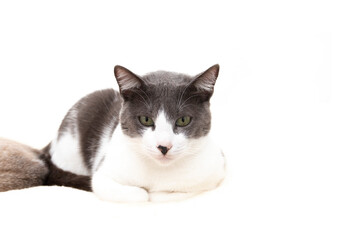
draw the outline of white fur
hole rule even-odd
[[[82,156],[80,152],[79,140],[70,133],[66,133],[61,136],[59,140],[56,139],[52,141],[51,146],[50,153],[52,157],[51,158],[52,162],[58,167],[66,171],[81,175],[90,175],[90,173],[87,169],[84,163]]]
[[[126,202],[144,202],[149,200],[148,192],[144,189],[139,187],[128,185],[123,185],[117,182],[112,178],[105,175],[106,174],[98,173],[93,176],[92,181],[92,186],[93,190],[97,195],[100,199],[109,201]]]
[[[167,164],[176,159],[182,157],[187,149],[188,141],[184,135],[185,134],[174,134],[173,129],[173,124],[169,123],[164,112],[165,111],[160,111],[155,121],[155,131],[150,128],[145,131],[142,138],[138,143],[141,148],[145,148],[144,151],[145,155],[156,160],[161,164]],[[171,148],[168,152],[165,157],[159,150],[157,147],[160,145],[165,146]]]
[[[149,200],[153,202],[163,202],[176,201],[183,200],[196,195],[200,193],[201,192],[151,192],[149,195]]]
[[[128,137],[122,133],[120,127],[117,127],[109,144],[105,158],[93,176],[92,183],[93,191],[102,199],[113,201],[146,201],[149,199],[152,201],[161,201],[174,200],[194,195],[201,192],[215,188],[221,182],[225,175],[224,163],[224,159],[219,148],[214,144],[208,136],[197,139],[187,139],[181,134],[177,135],[172,132],[171,123],[166,122],[166,116],[161,112],[155,122],[156,127],[155,131],[149,130],[144,134],[143,138],[132,138]],[[165,157],[156,148],[157,144],[163,141],[174,145]],[[148,193],[148,195],[144,195],[144,191]]]
[[[111,141],[112,129],[109,127],[105,127],[103,131],[103,133],[101,137],[98,150],[94,158],[92,160],[91,158],[92,166],[92,172],[94,172],[98,167],[102,160],[106,154],[109,143],[110,139]]]
[[[75,132],[71,132],[69,128],[68,132],[62,133],[61,137],[57,136],[51,143],[50,153],[52,161],[57,167],[70,172],[80,175],[90,175],[90,173],[86,167],[84,163],[83,158],[80,151],[80,143],[79,136],[77,128],[75,128]],[[73,109],[69,111],[68,117],[76,120],[77,116],[77,110]]]

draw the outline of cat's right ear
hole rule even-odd
[[[117,65],[114,68],[114,74],[120,89],[120,93],[125,100],[131,97],[136,89],[138,89],[142,84],[142,80],[137,75],[133,73],[129,70],[121,66]]]

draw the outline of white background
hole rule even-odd
[[[166,70],[196,74],[216,63],[220,64],[221,68],[212,103],[214,135],[221,144],[228,158],[229,175],[227,180],[226,197],[204,210],[207,221],[192,221],[193,215],[173,216],[169,219],[162,219],[165,228],[160,230],[173,237],[191,230],[197,237],[210,236],[238,239],[360,239],[360,153],[360,90],[359,86],[360,56],[360,7],[349,1],[122,1],[0,1],[0,136],[9,138],[40,148],[44,146],[53,138],[62,119],[69,107],[83,95],[102,88],[117,88],[113,73],[113,65],[120,64],[139,74],[157,70]],[[146,229],[159,228],[149,217]],[[119,239],[123,239],[121,225],[126,219],[119,221]],[[116,226],[118,219],[107,221]],[[193,224],[190,229],[186,229],[188,220]],[[158,219],[155,211],[148,215]],[[94,228],[106,229],[101,223]],[[139,224],[139,233],[145,227]]]

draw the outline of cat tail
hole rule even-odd
[[[46,162],[41,159],[42,152],[29,146],[13,141],[8,139],[0,138],[0,192],[19,189],[27,188],[31,187],[40,186],[44,184],[48,174],[49,170]]]
[[[50,142],[41,152],[40,159],[45,162],[49,171],[44,182],[44,185],[53,186],[53,185],[70,187],[82,190],[88,191],[92,191],[91,186],[91,180],[90,176],[80,175],[75,174],[67,171],[65,171],[59,168],[51,161],[51,157],[50,152],[51,143]]]
[[[41,150],[38,150],[24,144],[14,141],[8,139],[0,138],[0,192],[5,192],[5,191],[21,189],[38,186],[47,185],[49,186],[54,185],[71,187],[87,191],[91,191],[91,180],[89,176],[77,175],[63,170],[57,167],[52,163],[49,151],[51,143]]]

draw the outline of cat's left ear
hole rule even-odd
[[[142,81],[139,76],[136,75],[126,68],[118,65],[117,64],[114,68],[114,73],[120,89],[120,94],[126,99],[130,97],[131,97],[132,93],[142,85]]]
[[[220,67],[219,64],[216,64],[211,67],[205,71],[196,76],[192,83],[195,88],[197,93],[201,93],[206,97],[209,99],[212,95],[214,90],[214,88],[219,72]]]

